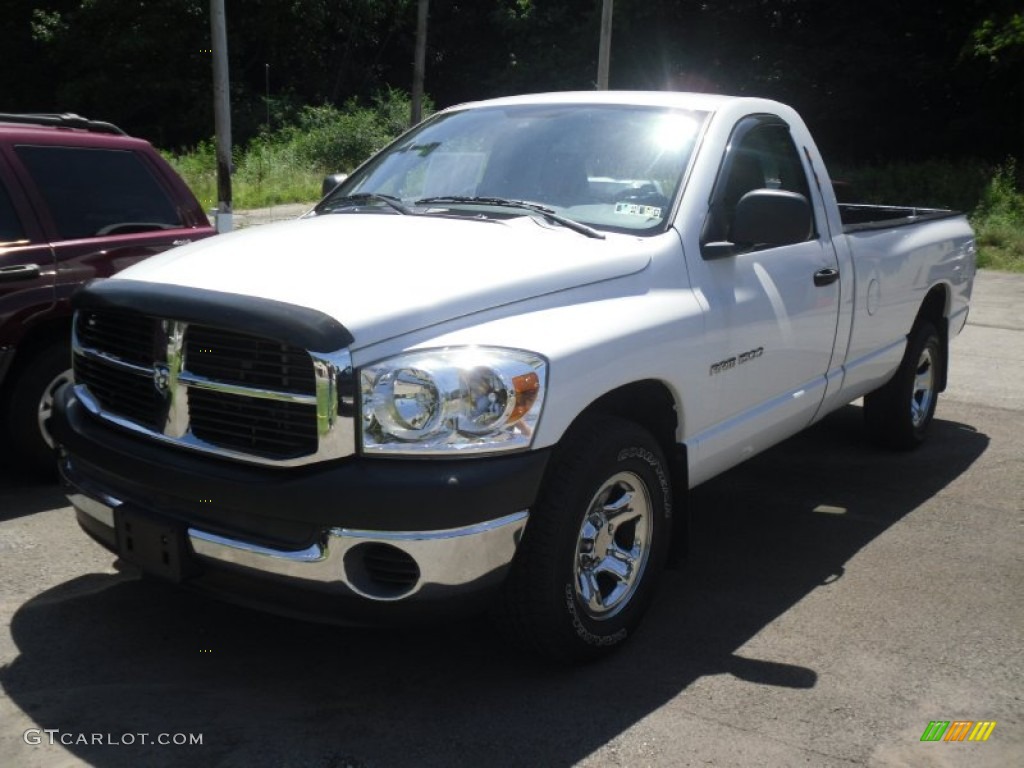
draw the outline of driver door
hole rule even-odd
[[[721,471],[809,425],[824,397],[826,380],[836,336],[839,307],[838,260],[833,245],[816,222],[806,240],[773,247],[755,248],[724,255],[706,247],[697,265],[706,302],[707,354],[705,364],[710,385],[720,393],[716,426],[700,438],[697,449],[701,462]],[[741,121],[735,129],[710,204],[701,243],[727,241],[738,201],[754,189],[777,189],[802,195],[810,202],[811,190],[801,156],[784,122],[772,116],[753,116]]]

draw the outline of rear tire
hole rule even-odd
[[[56,477],[56,451],[46,425],[53,408],[53,395],[60,386],[71,380],[70,359],[70,343],[62,340],[42,350],[20,370],[12,383],[6,409],[6,419],[12,446],[12,455],[15,460],[50,480]]]
[[[636,630],[651,599],[664,564],[671,526],[671,493],[668,468],[659,445],[646,430],[621,418],[592,417],[574,429],[556,449],[539,497],[533,509],[504,590],[497,617],[525,647],[554,661],[588,661],[605,655],[621,645]]]
[[[940,374],[945,364],[945,350],[938,332],[930,321],[923,321],[916,325],[909,337],[904,357],[896,374],[887,384],[866,396],[864,402],[865,423],[870,437],[876,445],[897,450],[909,450],[917,447],[924,441],[935,412],[939,391]]]

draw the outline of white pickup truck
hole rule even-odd
[[[486,606],[528,647],[557,659],[587,659],[603,654],[631,636],[644,613],[666,558],[673,520],[687,491],[862,396],[868,432],[891,448],[910,449],[923,440],[946,380],[948,342],[965,324],[975,265],[973,234],[963,216],[947,211],[838,205],[815,143],[795,111],[772,101],[693,94],[612,92],[533,95],[464,105],[437,113],[366,162],[302,219],[213,238],[164,253],[79,292],[73,340],[74,382],[59,393],[52,428],[61,446],[61,469],[80,525],[95,539],[141,570],[234,600],[340,622],[391,622]]]

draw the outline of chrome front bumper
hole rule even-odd
[[[273,549],[234,538],[229,538],[191,527],[186,527],[187,545],[195,561],[206,568],[223,569],[304,591],[357,596],[376,603],[410,601],[422,596],[432,600],[452,598],[481,587],[496,584],[512,560],[528,518],[527,510],[467,527],[434,531],[376,531],[333,528],[322,530],[315,543],[302,550]],[[73,487],[67,496],[73,507],[81,514],[107,529],[103,537],[108,543],[117,541],[115,510],[123,502],[106,494],[88,493]]]

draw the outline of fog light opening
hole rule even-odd
[[[420,570],[418,564],[408,553],[390,544],[378,543],[364,543],[354,547],[345,554],[344,565],[349,583],[360,593],[373,599],[392,600],[405,596],[415,589],[420,579]]]

